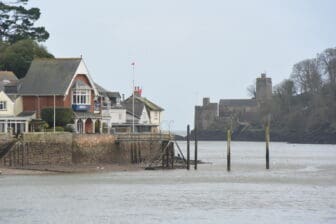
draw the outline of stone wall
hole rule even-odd
[[[72,133],[28,133],[24,134],[22,140],[20,141],[1,159],[0,164],[7,166],[11,166],[20,167],[32,165],[70,165],[72,162]]]
[[[136,163],[149,163],[162,155],[163,142],[167,142],[167,135],[163,140],[162,135],[125,135],[120,137],[108,134],[104,135],[98,134],[84,135],[68,133],[28,133],[23,135],[22,139],[0,160],[0,164],[7,166],[21,167],[35,165],[61,165],[84,164],[90,164],[113,163],[119,164]]]
[[[73,163],[78,164],[86,164],[105,163],[109,163],[114,162],[118,150],[115,144],[115,136],[106,134],[106,135],[95,134],[91,135],[73,135],[72,155],[72,159]]]

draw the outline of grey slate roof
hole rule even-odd
[[[121,98],[121,96],[119,92],[114,92],[106,90],[105,88],[100,85],[96,83],[95,84],[95,85],[98,91],[101,95],[105,95],[109,97],[110,98]]]
[[[23,95],[54,95],[52,94],[60,95],[64,95],[82,59],[80,58],[68,58],[64,59],[34,59],[25,77],[21,88],[19,93]]]
[[[19,117],[28,117],[32,116],[37,112],[33,111],[24,111],[20,113],[16,116]]]
[[[7,80],[11,81],[15,81],[18,80],[18,79],[12,71],[0,71],[0,81]]]
[[[157,111],[163,111],[163,109],[147,99],[147,98],[135,96],[134,99],[134,115],[140,118],[142,114],[144,107],[148,110]],[[133,111],[133,101],[132,96],[123,101],[122,104],[126,109],[128,112],[132,113]]]
[[[107,90],[100,85],[95,82],[95,85],[99,93],[100,94],[104,95],[107,91],[108,92]]]
[[[220,106],[224,106],[241,107],[247,106],[249,107],[253,107],[257,106],[257,101],[254,99],[221,99],[219,103]]]
[[[19,80],[18,79],[13,72],[9,71],[0,71],[0,91],[5,90],[5,86],[8,85],[13,84],[11,83],[15,83]]]
[[[121,98],[121,96],[119,92],[113,92],[109,91],[106,93],[109,98]]]
[[[134,115],[140,118],[142,114],[144,106],[145,106],[141,101],[137,100],[137,97],[135,97],[134,102]],[[122,101],[122,105],[129,113],[133,113],[133,102],[132,97],[130,97],[123,102]]]

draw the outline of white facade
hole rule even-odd
[[[0,116],[14,116],[22,112],[22,99],[21,97],[17,97],[17,98],[12,100],[12,99],[8,97],[8,96],[5,92],[1,91],[0,94],[0,103],[5,103],[6,107],[5,109],[1,107],[0,112]]]
[[[12,133],[23,132],[28,132],[29,122],[32,118],[35,118],[32,116],[16,116],[22,112],[22,98],[18,97],[12,100],[7,94],[2,91],[0,93],[0,102],[1,106],[0,113],[0,132],[2,132],[6,133],[11,131]]]
[[[111,122],[113,124],[122,124],[126,123],[126,109],[118,108],[112,108],[111,110],[110,108],[110,112]]]
[[[140,124],[150,124],[150,120],[146,107],[144,107],[139,121]]]
[[[150,111],[150,120],[151,124],[156,125],[160,125],[162,120],[163,120],[162,118],[163,112],[159,111]]]

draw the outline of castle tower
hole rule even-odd
[[[218,116],[218,103],[212,103],[210,102],[210,98],[206,97],[207,98],[203,98],[203,105],[201,106],[195,106],[195,123],[199,131],[200,130],[206,130],[211,126]]]
[[[261,77],[260,77],[256,79],[256,97],[257,101],[263,101],[270,100],[272,97],[272,82],[271,78],[266,77],[266,74],[262,72]]]

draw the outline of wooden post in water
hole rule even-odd
[[[270,121],[268,120],[266,124],[265,130],[265,134],[266,148],[266,169],[269,169],[269,149],[270,133]]]
[[[195,143],[194,141],[195,146],[195,150],[194,154],[195,152],[194,159],[194,169],[197,170],[197,166],[198,154],[198,141],[196,124],[195,123],[194,132],[194,136],[195,140],[194,138]]]
[[[231,142],[231,129],[228,129],[227,132],[227,169],[228,173],[230,171],[231,163],[231,150],[230,146]]]
[[[188,125],[187,128],[187,170],[191,169],[190,168],[190,125]]]
[[[172,161],[171,159],[171,165],[172,167],[170,168],[174,168],[175,153],[174,144],[175,143],[171,142],[171,157]]]

